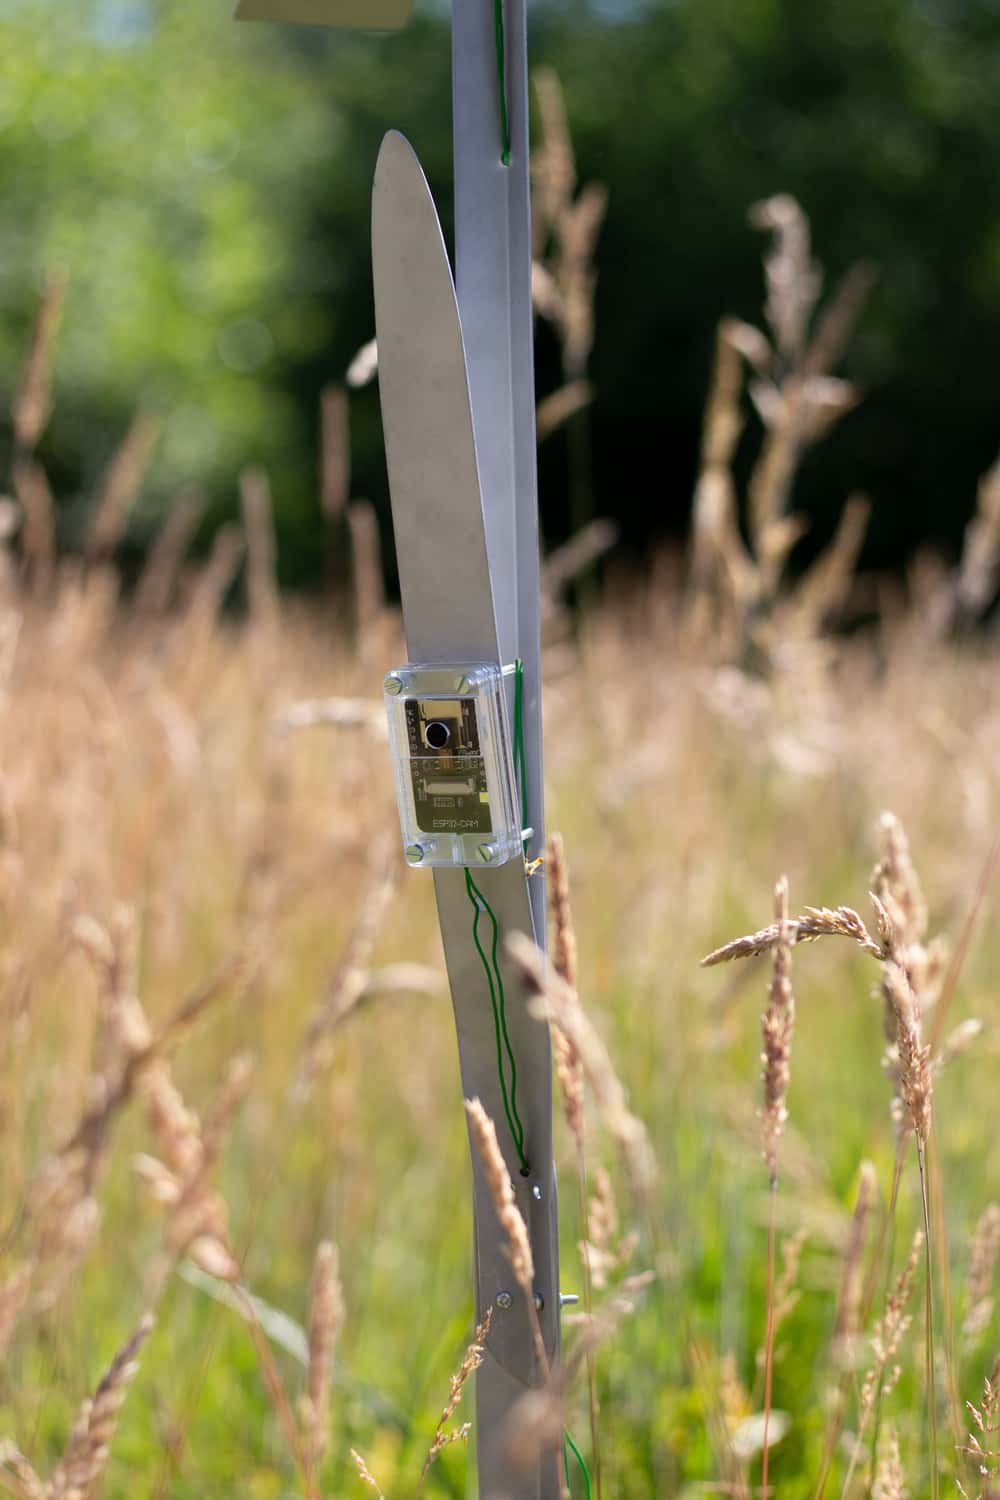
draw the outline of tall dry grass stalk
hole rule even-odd
[[[314,1263],[308,1322],[308,1359],[306,1389],[300,1405],[306,1452],[312,1483],[317,1483],[317,1472],[329,1446],[329,1410],[331,1371],[335,1344],[344,1319],[344,1304],[336,1246],[329,1242],[323,1242],[318,1246]]]
[[[51,393],[55,341],[65,299],[66,283],[62,277],[50,277],[44,289],[34,323],[27,357],[12,407],[15,450],[18,459],[23,459],[33,452],[48,422],[52,407]]]
[[[87,563],[92,566],[109,560],[125,529],[130,511],[136,499],[160,431],[160,423],[151,414],[140,412],[133,420],[122,442],[110,461],[97,496],[85,541],[84,553]]]
[[[1000,1404],[1000,1359],[997,1359],[990,1375],[984,1379],[983,1394],[978,1403],[966,1401],[966,1408],[975,1428],[967,1434],[967,1440],[959,1449],[960,1454],[969,1459],[981,1482],[979,1500],[989,1500],[995,1492],[994,1482],[1000,1475]],[[968,1493],[959,1480],[958,1487],[964,1497]]]
[[[270,485],[267,474],[261,468],[247,468],[240,476],[241,507],[247,547],[247,593],[251,624],[267,636],[273,635],[280,617],[280,603],[276,573],[277,552]]]
[[[344,515],[350,491],[350,443],[348,393],[343,385],[333,384],[323,390],[321,402],[321,500],[323,513],[328,523],[336,521]]]
[[[813,1496],[815,1500],[823,1500],[836,1452],[842,1438],[848,1407],[848,1400],[859,1358],[862,1330],[867,1318],[863,1285],[863,1265],[870,1221],[877,1191],[877,1175],[873,1163],[866,1161],[861,1164],[857,1194],[842,1263],[840,1285],[832,1341],[832,1352],[838,1376],[824,1438],[822,1457]],[[877,1253],[871,1263],[876,1266],[879,1258]]]
[[[923,1242],[923,1235],[919,1230],[914,1237],[908,1258],[888,1298],[881,1318],[876,1321],[871,1334],[872,1363],[861,1386],[859,1405],[859,1426],[841,1491],[841,1500],[846,1500],[872,1417],[881,1403],[893,1390],[903,1371],[897,1359],[902,1342],[912,1322],[907,1310],[913,1291],[914,1278]]]
[[[472,1342],[468,1347],[457,1371],[451,1376],[449,1397],[443,1409],[422,1468],[414,1499],[421,1494],[427,1476],[435,1460],[444,1449],[456,1442],[466,1442],[472,1427],[468,1422],[453,1430],[449,1425],[460,1402],[466,1385],[471,1377],[481,1366],[485,1357],[487,1339],[494,1309],[489,1308],[475,1330]]]
[[[585,1311],[589,1321],[594,1315],[592,1247],[598,1237],[591,1232],[588,1197],[584,1103],[584,1077],[583,1064],[577,1046],[563,1028],[555,1026],[551,1030],[556,1067],[567,1123],[574,1141]],[[570,991],[577,992],[577,942],[572,915],[568,864],[562,836],[555,832],[550,838],[548,864],[550,906],[552,922],[552,961],[556,973]],[[600,1500],[603,1493],[595,1352],[591,1349],[587,1356],[588,1396],[595,1493]]]
[[[31,458],[20,458],[15,462],[13,484],[23,517],[22,532],[23,565],[34,600],[39,601],[49,597],[55,572],[56,552],[55,531],[55,505],[47,477],[42,466]]]
[[[184,561],[205,507],[204,497],[195,489],[186,489],[176,497],[159,532],[151,544],[136,588],[135,607],[140,615],[157,616],[165,613],[175,598]]]
[[[535,1301],[534,1284],[534,1263],[527,1226],[516,1202],[513,1185],[498,1143],[495,1125],[478,1098],[464,1101],[472,1142],[480,1159],[499,1225],[505,1237],[505,1253],[510,1263],[514,1277],[524,1297],[534,1342],[536,1362],[543,1382],[547,1382],[551,1372]]]
[[[598,238],[607,213],[608,190],[600,183],[587,183],[577,192],[577,170],[561,84],[555,70],[539,67],[533,75],[540,125],[540,142],[532,154],[533,209],[533,289],[535,309],[552,325],[560,345],[564,387],[542,412],[546,422],[557,418],[566,425],[570,465],[571,505],[574,531],[579,531],[593,519],[594,507],[588,415],[590,393],[587,373],[595,335],[594,308],[597,278],[594,261]]]
[[[927,1154],[932,1122],[934,1080],[939,1061],[930,1042],[924,1040],[923,1021],[927,1008],[937,1000],[945,973],[946,953],[941,942],[927,942],[928,910],[900,820],[887,811],[879,820],[880,857],[871,880],[877,939],[872,936],[853,908],[809,908],[793,923],[792,942],[832,935],[848,936],[880,964],[886,1052],[882,1063],[893,1084],[893,1118],[900,1135],[900,1149],[890,1208],[890,1222],[895,1214],[904,1140],[912,1134],[916,1149],[924,1224],[925,1286],[925,1377],[932,1495],[936,1500],[939,1484],[937,1449],[937,1389],[934,1323],[934,1260],[931,1246],[937,1217],[932,1210]],[[708,965],[777,949],[781,944],[782,922],[778,922],[716,950],[702,961]],[[953,1346],[949,1314],[946,1380],[950,1395],[954,1387]],[[950,1293],[946,1293],[946,1307],[950,1309]]]
[[[980,620],[996,597],[1000,571],[1000,456],[979,481],[975,513],[966,530],[959,566],[954,576],[945,586],[945,597],[937,612],[941,627],[952,630],[973,625]]]
[[[577,1055],[607,1129],[618,1146],[636,1201],[645,1208],[649,1207],[651,1192],[657,1176],[655,1161],[645,1126],[629,1109],[625,1091],[613,1067],[605,1044],[586,1015],[574,990],[548,966],[544,956],[533,942],[521,934],[512,934],[508,941],[508,949],[522,981],[533,998],[532,1009],[538,1019],[547,1021],[554,1030],[561,1030]]]
[[[379,527],[375,510],[369,501],[358,499],[350,502],[346,513],[350,540],[354,587],[355,630],[358,647],[364,662],[373,664],[383,650],[385,596]]]
[[[872,1500],[908,1500],[900,1454],[898,1438],[894,1428],[888,1426],[882,1434],[871,1489]]]
[[[772,975],[767,1008],[762,1021],[763,1041],[763,1106],[761,1120],[762,1148],[768,1171],[769,1200],[768,1221],[768,1253],[761,1489],[763,1496],[768,1494],[769,1450],[769,1429],[772,1405],[775,1323],[775,1259],[778,1144],[787,1118],[787,1093],[790,1080],[791,1048],[795,1017],[795,1001],[791,981],[791,956],[794,934],[788,918],[788,881],[783,875],[776,884],[774,895],[776,936],[772,951]]]
[[[860,496],[849,499],[832,542],[793,588],[783,588],[790,553],[807,529],[805,518],[791,512],[791,498],[796,472],[806,451],[823,439],[860,398],[851,383],[833,376],[875,278],[869,265],[853,266],[815,320],[823,278],[812,257],[808,222],[799,204],[785,193],[754,205],[750,222],[773,235],[765,260],[767,332],[731,318],[719,326],[715,368],[705,415],[700,472],[695,494],[687,621],[690,638],[705,644],[710,632],[730,655],[771,668],[796,659],[816,665],[826,652],[819,643],[825,623],[846,599],[867,526],[869,506]],[[746,502],[748,541],[742,539],[732,464],[744,424],[744,366],[748,373],[746,392],[763,427],[763,440],[749,480]]]

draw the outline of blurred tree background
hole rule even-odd
[[[860,256],[874,260],[881,274],[846,362],[865,399],[803,465],[796,501],[815,522],[802,554],[829,534],[847,492],[864,489],[875,503],[865,561],[898,565],[926,540],[954,547],[1000,438],[1000,5],[988,0],[659,0],[533,0],[534,62],[554,65],[563,81],[581,178],[608,186],[609,209],[599,243],[591,439],[596,510],[615,517],[634,556],[686,529],[716,323],[725,313],[759,321],[762,237],[747,224],[748,205],[779,190],[795,194],[812,220],[816,251],[830,283]],[[409,32],[384,38],[230,23],[228,0],[6,0],[0,25],[0,381],[13,393],[41,290],[52,275],[67,279],[57,352],[53,415],[40,450],[60,499],[61,539],[72,546],[99,474],[140,407],[163,423],[129,540],[139,550],[181,487],[202,486],[214,521],[235,510],[238,472],[261,463],[272,479],[285,581],[308,584],[321,570],[317,465],[320,392],[373,334],[367,217],[371,177],[383,129],[400,126],[418,146],[446,222],[450,219],[450,97],[446,7],[425,5]],[[388,512],[376,392],[372,386],[352,398],[354,489]],[[569,529],[566,433],[555,434],[542,449],[543,525],[553,541]],[[560,383],[556,342],[544,327],[539,336],[539,393]],[[10,427],[3,417],[0,462],[9,465]]]

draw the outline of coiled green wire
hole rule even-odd
[[[517,1065],[507,1026],[505,988],[498,958],[499,923],[486,897],[473,878],[471,870],[466,866],[465,874],[467,892],[475,913],[472,932],[474,945],[482,963],[489,990],[495,1030],[499,1084],[504,1111],[523,1175],[530,1175],[530,1167],[524,1145],[524,1129],[517,1109]],[[523,706],[523,664],[519,659],[515,665],[513,744],[513,758],[520,789],[522,828],[526,817],[527,786],[525,760]],[[484,949],[479,934],[479,919],[484,913],[491,923],[492,935],[489,957]],[[505,1055],[510,1076],[509,1088],[506,1077]]]
[[[473,879],[471,871],[467,866],[465,873],[467,891],[475,911],[473,926],[473,940],[487,978],[495,1027],[498,1071],[502,1102],[512,1138],[521,1166],[522,1175],[529,1175],[530,1167],[524,1149],[524,1132],[517,1108],[517,1075],[516,1062],[507,1027],[505,994],[502,976],[498,960],[499,928],[495,914],[487,899]],[[488,915],[492,928],[491,954],[488,960],[479,937],[479,918],[482,913]],[[508,1091],[504,1066],[504,1051],[509,1062],[510,1086]]]

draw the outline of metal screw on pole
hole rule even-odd
[[[407,847],[405,851],[405,857],[408,863],[412,865],[420,864],[424,856],[424,851],[421,845],[414,844]]]
[[[384,680],[384,688],[385,692],[393,696],[398,696],[404,691],[404,684],[402,679],[398,673],[389,673]]]
[[[495,1301],[497,1307],[504,1311],[509,1310],[512,1305],[513,1299],[511,1293],[507,1291],[502,1291],[497,1294]]]

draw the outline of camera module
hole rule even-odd
[[[426,724],[424,734],[426,743],[431,749],[440,750],[447,746],[451,738],[451,729],[446,723],[436,720]]]

